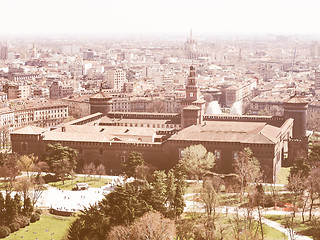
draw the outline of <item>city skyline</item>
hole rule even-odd
[[[314,0],[300,1],[290,1],[286,0],[280,1],[254,1],[250,0],[238,1],[234,0],[222,1],[213,1],[203,0],[196,2],[188,0],[184,1],[148,1],[144,0],[132,1],[125,0],[121,1],[106,1],[98,0],[90,1],[86,0],[48,1],[32,0],[28,1],[16,0],[11,1],[5,0],[1,2],[3,11],[0,16],[0,20],[3,24],[0,30],[0,35],[15,35],[20,34],[24,35],[77,34],[127,34],[131,35],[138,34],[180,34],[188,32],[192,26],[195,34],[309,34],[319,35],[320,31],[315,25],[320,19],[317,11],[320,3]]]

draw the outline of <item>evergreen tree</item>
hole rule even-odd
[[[53,145],[49,144],[47,145],[47,149],[45,157],[45,161],[48,165],[51,172],[55,173],[56,177],[62,180],[62,181],[64,185],[64,181],[67,177],[69,175],[74,171],[76,167],[76,163],[77,151],[73,149],[66,146],[62,146],[60,143]]]
[[[184,187],[183,185],[178,183],[177,185],[176,183],[176,191],[174,201],[174,205],[175,217],[178,217],[183,213],[185,205],[184,197],[183,196],[185,192]]]
[[[8,225],[13,222],[14,219],[17,215],[17,210],[15,206],[14,200],[11,198],[10,194],[8,194],[6,195],[5,204],[5,219],[6,225]]]
[[[293,176],[298,174],[302,176],[301,177],[305,179],[306,178],[308,177],[310,172],[311,168],[306,159],[302,157],[301,157],[297,159],[296,159],[293,166],[290,169],[290,177],[294,177]]]
[[[3,196],[2,192],[0,192],[0,226],[3,225],[4,225],[5,213],[5,200]]]
[[[23,209],[22,213],[26,216],[30,216],[33,211],[33,206],[30,198],[28,197],[24,199],[23,208]]]
[[[173,217],[174,215],[174,201],[176,192],[176,188],[174,171],[171,168],[168,173],[166,183],[166,202],[168,210],[166,211],[168,211],[167,215],[170,217]]]
[[[136,168],[145,164],[142,154],[138,152],[131,152],[129,155],[128,159],[129,160],[124,163],[123,162],[124,172],[128,177],[136,177]]]
[[[165,214],[166,210],[165,201],[166,203],[166,189],[167,191],[166,184],[166,175],[164,171],[155,171],[152,176],[153,178],[152,182],[150,183],[152,187],[152,191],[149,202],[153,209],[163,214]]]
[[[22,208],[21,200],[20,196],[16,193],[13,200],[15,209],[16,209],[18,215],[19,214],[21,213],[21,206]]]

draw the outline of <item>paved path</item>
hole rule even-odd
[[[289,231],[284,226],[276,222],[271,220],[264,217],[262,217],[262,222],[267,225],[281,232],[283,232],[290,240]],[[202,203],[190,201],[186,201],[186,205],[185,212],[205,212],[204,208]],[[246,212],[244,208],[238,209],[235,207],[219,207],[215,209],[218,213],[227,214],[236,214],[237,212],[241,215],[245,215]],[[271,210],[263,210],[263,215],[271,214],[276,215],[289,215],[292,213],[290,212]],[[296,232],[292,231],[295,240],[312,240],[312,238],[305,236],[300,235]],[[253,214],[253,218],[257,220],[260,218],[256,209]]]

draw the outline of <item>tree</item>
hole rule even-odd
[[[82,173],[88,176],[89,178],[96,173],[96,169],[93,163],[88,163],[90,164],[85,164],[83,167]],[[92,181],[92,178],[91,179]]]
[[[241,200],[248,184],[251,183],[258,183],[260,180],[262,176],[260,168],[260,164],[258,160],[254,157],[253,158],[253,153],[250,148],[244,148],[244,150],[239,153],[239,155],[235,161],[235,171],[238,176],[241,192]]]
[[[203,201],[205,208],[205,210],[208,216],[212,216],[213,214],[213,219],[215,218],[216,212],[215,210],[218,204],[219,200],[219,195],[222,183],[222,181],[220,177],[216,176],[211,176],[213,177],[207,177],[203,180],[203,184],[200,196],[201,196],[201,200]],[[212,221],[213,220],[209,221],[212,222]]]
[[[3,225],[4,225],[5,221],[5,200],[3,196],[2,192],[0,192],[0,226]]]
[[[309,153],[308,160],[308,165],[312,166],[313,167],[319,166],[320,164],[320,144],[313,144],[311,148],[310,155]]]
[[[34,159],[33,155],[32,157],[26,156],[28,155],[24,155],[20,157],[18,162],[20,170],[23,171],[27,172],[27,176],[29,176],[29,172],[32,168],[34,164]]]
[[[32,190],[30,194],[30,198],[32,203],[33,208],[38,201],[42,195],[45,189],[44,185],[44,181],[42,177],[37,175],[38,176],[32,176],[31,178]]]
[[[320,169],[318,166],[317,168],[311,169],[311,171],[307,179],[306,184],[310,200],[309,213],[309,221],[311,221],[312,216],[312,212],[315,200],[320,197]]]
[[[131,152],[129,155],[128,159],[129,160],[124,163],[123,162],[124,172],[128,177],[136,177],[136,168],[145,164],[142,154],[137,152]]]
[[[20,173],[19,169],[18,164],[19,155],[15,153],[0,153],[0,177],[4,177],[4,186],[6,193],[7,194],[11,193],[16,178]]]
[[[210,152],[207,152],[206,148],[202,145],[192,145],[192,146],[185,148],[182,152],[182,157],[179,161],[180,165],[184,165],[186,171],[189,176],[198,180],[200,180],[204,174],[211,170],[214,167],[215,163],[215,159],[214,155]]]
[[[150,182],[151,188],[150,187],[151,192],[149,196],[149,198],[148,203],[152,206],[154,210],[158,211],[165,215],[166,211],[166,208],[165,203],[167,198],[166,193],[167,188],[166,185],[166,179],[167,177],[164,171],[155,171],[152,176],[152,181]]]
[[[26,177],[21,177],[17,179],[14,185],[15,190],[17,191],[22,198],[23,199],[25,199],[29,197],[31,189],[32,189],[32,184],[30,180],[30,178]]]
[[[132,182],[128,182],[123,185],[119,185],[101,201],[97,205],[91,206],[80,214],[77,219],[72,225],[69,230],[69,239],[104,239],[111,228],[115,229],[113,233],[116,239],[124,234],[125,235],[129,232],[122,227],[112,228],[121,225],[131,225],[145,214],[153,210],[157,210],[162,214],[171,218],[177,217],[181,215],[185,205],[183,196],[184,196],[186,184],[185,181],[185,175],[182,167],[178,166],[168,172],[169,180],[164,171],[155,171],[150,177],[149,182],[144,179],[137,179]]]
[[[174,221],[163,217],[160,212],[149,212],[142,216],[141,218],[137,220],[131,225],[127,227],[122,226],[118,226],[111,229],[110,233],[108,235],[107,239],[121,240],[128,239],[136,240],[141,239],[164,240],[169,240],[174,239],[175,235],[175,225]]]
[[[23,208],[22,213],[26,216],[30,216],[33,211],[34,208],[33,207],[31,201],[29,197],[28,196],[25,200],[24,198],[23,204]]]
[[[101,175],[104,175],[106,171],[105,168],[105,166],[101,164],[99,165],[98,165],[96,169],[96,172],[100,177],[101,180]]]
[[[45,157],[45,161],[48,165],[51,172],[55,173],[56,177],[62,180],[62,181],[64,185],[64,181],[71,172],[75,170],[76,166],[76,163],[77,151],[73,149],[66,146],[63,146],[59,143],[58,143],[54,145],[49,144],[47,145],[47,149]]]
[[[166,111],[166,106],[164,102],[159,100],[155,101],[153,101],[149,104],[147,108],[147,112],[151,112],[162,113]]]
[[[295,160],[293,165],[290,169],[290,176],[297,175],[295,174],[300,174],[302,178],[307,178],[310,172],[311,168],[309,164],[308,164],[306,159],[302,157],[300,157]]]
[[[4,126],[0,127],[0,148],[5,148],[7,145],[9,141],[10,132],[9,131],[9,127],[7,126]]]

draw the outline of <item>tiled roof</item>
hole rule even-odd
[[[46,131],[47,131],[47,129],[34,126],[26,126],[26,127],[16,130],[13,132],[11,133],[14,134],[40,134]]]
[[[280,132],[280,128],[274,127],[262,122],[263,123],[251,122],[213,121],[211,122],[206,122],[206,124],[201,126],[199,125],[194,125],[184,129],[174,135],[169,139],[174,140],[185,140],[187,139],[193,141],[206,141],[229,142],[250,143],[271,144],[277,142],[277,137]]]
[[[302,97],[298,96],[294,96],[292,97],[290,97],[287,101],[286,99],[285,103],[307,103],[307,101]]]

